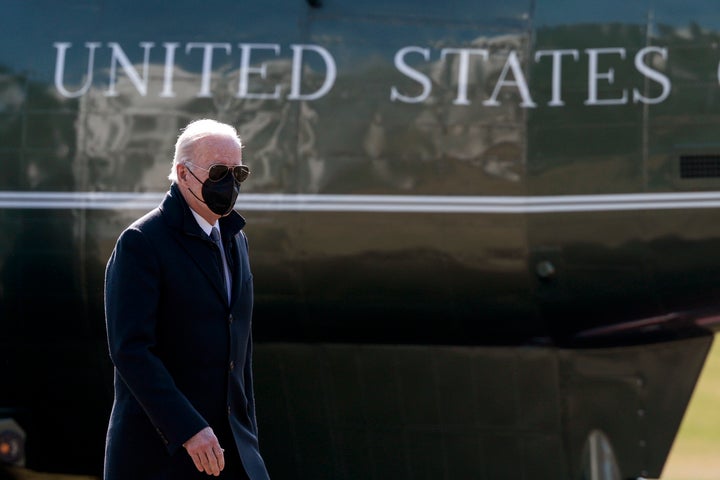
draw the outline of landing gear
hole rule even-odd
[[[601,430],[593,430],[588,434],[583,451],[581,480],[621,480],[620,472],[610,440]]]

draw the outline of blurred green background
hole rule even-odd
[[[662,475],[661,480],[716,480],[720,478],[720,342],[717,334],[683,420]]]

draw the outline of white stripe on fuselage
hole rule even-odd
[[[527,196],[378,195],[283,194],[241,193],[236,204],[236,209],[250,211],[345,212],[350,211],[365,212],[466,213],[498,213],[519,214],[565,212],[715,208],[720,206],[720,192],[677,192],[669,193]],[[146,210],[158,206],[165,193],[109,192],[47,192],[25,191],[0,191],[0,209],[71,209]]]

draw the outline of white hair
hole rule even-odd
[[[233,126],[210,119],[199,119],[191,122],[184,128],[176,141],[173,161],[170,173],[167,178],[173,182],[177,182],[177,165],[186,161],[191,161],[193,157],[194,148],[197,142],[205,137],[216,136],[231,138],[237,143],[238,147],[242,149],[243,145],[238,135],[236,130]]]

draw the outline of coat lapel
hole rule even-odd
[[[242,289],[242,267],[239,254],[239,235],[234,235],[226,245],[230,247],[228,251],[231,265],[230,266],[231,270],[232,286],[231,305],[234,303]]]
[[[213,242],[202,231],[197,239],[188,239],[193,241],[186,241],[184,247],[197,266],[207,278],[223,302],[227,303],[227,295],[224,277],[224,273],[220,270],[221,266],[218,261],[218,255]]]
[[[223,302],[227,304],[227,296],[224,278],[214,244],[210,238],[205,234],[197,223],[179,190],[174,183],[160,206],[167,222],[178,232],[177,239],[180,245],[207,279]],[[235,299],[239,278],[239,262],[237,258],[237,246],[233,245],[231,273],[233,279],[232,298]],[[231,234],[236,221],[229,223],[222,219],[221,231]],[[243,223],[244,219],[235,213]],[[233,244],[237,237],[233,234]]]

